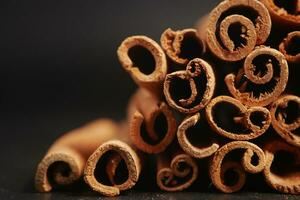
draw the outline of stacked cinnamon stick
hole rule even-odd
[[[181,191],[191,186],[197,179],[201,179],[201,174],[208,174],[213,185],[222,192],[229,193],[241,190],[247,181],[247,174],[256,174],[263,177],[266,183],[273,189],[283,193],[300,194],[300,85],[297,79],[300,65],[300,1],[250,0],[224,0],[206,16],[200,19],[195,29],[191,28],[175,31],[169,28],[162,33],[160,44],[145,36],[139,35],[126,38],[118,48],[117,53],[121,64],[139,87],[128,103],[126,122],[119,123],[106,119],[97,120],[64,135],[52,145],[38,166],[35,179],[37,191],[46,192],[59,187],[72,184],[82,177],[92,189],[106,196],[115,196],[139,183],[144,182],[139,177],[143,171],[143,163],[153,157],[157,167],[150,169],[156,173],[156,184],[162,191]]]

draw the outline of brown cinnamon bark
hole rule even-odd
[[[279,48],[280,52],[284,55],[287,61],[293,63],[300,63],[300,31],[293,31],[295,32],[290,32],[284,40],[280,43]]]
[[[235,140],[248,140],[256,138],[260,136],[267,131],[271,123],[271,116],[269,110],[263,107],[252,107],[248,108],[241,103],[237,100],[231,97],[227,96],[219,96],[211,100],[211,102],[207,105],[206,110],[206,117],[209,124],[214,131],[220,135]],[[226,118],[227,122],[230,118],[232,118],[231,122],[234,123],[230,126],[235,128],[230,130],[230,129],[226,130],[225,124],[223,128],[216,119],[216,114],[214,113],[219,105],[231,105],[228,107],[230,112],[234,112],[233,114],[225,112],[227,111],[222,109],[218,110],[224,113],[222,114],[227,114]]]
[[[214,92],[216,82],[214,73],[212,67],[205,61],[199,58],[195,58],[187,64],[186,70],[177,71],[167,75],[164,84],[164,93],[167,101],[169,105],[180,112],[185,113],[194,113],[205,107],[212,97]],[[188,82],[189,86],[186,86]]]
[[[139,157],[133,148],[124,142],[120,140],[111,140],[106,142],[99,146],[97,150],[91,155],[87,161],[84,171],[84,179],[89,186],[94,190],[106,196],[115,196],[120,194],[120,191],[128,190],[134,186],[138,180],[141,170],[141,163]],[[106,168],[106,172],[108,176],[108,182],[103,181],[96,177],[97,167],[98,164],[105,164],[106,161],[108,161]],[[120,165],[121,160],[124,160],[126,167],[124,165],[122,170],[127,171],[127,175],[121,174],[119,178],[123,180],[119,184],[115,180],[118,166]],[[115,153],[107,155],[109,156],[108,160],[101,160],[108,152]]]
[[[116,136],[118,132],[118,125],[113,122],[113,121],[105,119],[101,119],[90,123],[80,128],[71,131],[67,133],[54,142],[38,166],[35,177],[35,185],[37,190],[41,192],[47,192],[52,190],[53,186],[59,186],[71,184],[77,180],[82,176],[85,163],[88,158],[97,147],[102,143]]]
[[[145,88],[156,95],[160,95],[163,81],[166,75],[167,71],[167,63],[165,54],[161,48],[156,42],[149,38],[145,36],[132,36],[125,39],[119,47],[117,51],[118,56],[119,60],[123,67],[131,76],[134,81],[141,87]]]
[[[281,26],[292,28],[299,28],[300,26],[300,4],[298,0],[261,0],[261,2],[265,5],[269,12],[274,22],[274,24],[278,24]]]
[[[264,149],[266,160],[266,164],[265,168],[263,172],[265,177],[265,179],[269,186],[278,191],[285,193],[296,194],[300,194],[300,149],[294,146],[289,145],[281,140],[274,140],[272,141],[268,141],[265,146]]]
[[[250,53],[256,45],[263,44],[268,37],[271,29],[271,20],[268,11],[263,4],[256,0],[225,0],[212,10],[208,18],[206,34],[206,43],[213,54],[219,58],[226,61],[237,61],[242,59]]]
[[[194,29],[186,29],[175,31],[173,31],[173,30],[169,28],[165,30],[161,36],[161,45],[163,49],[171,60],[178,64],[185,65],[191,60],[195,58],[201,58],[205,51],[205,45],[204,41],[202,41],[198,35],[196,30]]]
[[[284,95],[270,105],[270,110],[272,121],[272,125],[276,132],[287,142],[295,146],[300,147],[300,137],[299,133],[300,125],[300,97],[292,95]]]
[[[167,153],[163,153],[158,155],[157,164],[157,184],[161,190],[172,192],[177,191],[181,191],[191,186],[196,179],[198,175],[198,167],[196,163],[193,158],[186,154],[179,152],[170,157]]]
[[[130,131],[129,131],[131,140],[136,147],[142,151],[149,153],[158,153],[164,151],[174,139],[177,127],[176,122],[174,115],[172,111],[167,104],[160,100],[155,96],[152,95],[145,90],[139,89],[133,96],[130,101],[128,107],[128,120]]]
[[[228,143],[221,147],[214,155],[211,161],[209,173],[213,184],[216,185],[214,186],[223,192],[228,193],[236,192],[241,189],[244,185],[246,181],[246,172],[253,173],[257,173],[261,172],[264,168],[265,164],[265,156],[263,151],[256,145],[246,141],[235,141]],[[235,150],[244,150],[243,156],[241,162],[242,163],[232,160],[226,160],[224,159],[228,154]],[[258,159],[255,165],[251,162],[255,154]]]
[[[243,68],[239,71],[237,75],[233,74],[234,73],[228,74],[225,78],[225,82],[229,91],[233,97],[237,99],[247,106],[265,106],[276,100],[281,94],[284,90],[287,84],[289,72],[287,62],[283,54],[276,50],[268,47],[260,46],[250,53],[245,59]]]
[[[182,121],[178,128],[177,134],[177,138],[180,145],[183,150],[189,155],[196,158],[203,158],[208,157],[215,153],[219,147],[219,145],[216,141],[212,140],[210,140],[207,142],[205,142],[205,146],[194,146],[188,138],[187,134],[208,134],[200,131],[202,130],[197,130],[200,132],[189,132],[192,126],[194,128],[200,119],[200,113],[197,113],[193,115],[188,117]]]

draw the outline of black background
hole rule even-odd
[[[65,193],[39,194],[34,191],[33,184],[33,178],[37,164],[53,141],[60,135],[93,119],[101,117],[110,117],[120,121],[124,117],[126,105],[129,98],[136,86],[119,64],[116,54],[116,49],[124,38],[131,35],[144,34],[158,41],[162,32],[167,28],[180,29],[193,27],[199,17],[205,15],[217,4],[218,0],[203,1],[199,0],[179,1],[150,1],[132,0],[128,1],[104,0],[87,1],[61,0],[42,1],[24,0],[1,0],[0,7],[0,47],[1,51],[0,60],[0,135],[0,199],[65,199],[98,198],[99,194],[89,193]],[[280,198],[284,195],[261,195],[254,193],[244,193],[233,196],[229,195],[204,194],[192,192],[172,194],[135,192],[127,192],[120,198],[148,198],[181,199],[185,197],[191,199],[201,198],[214,199],[249,197],[254,198]],[[284,196],[288,198],[297,198],[294,196]]]

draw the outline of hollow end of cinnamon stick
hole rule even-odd
[[[237,61],[242,59],[245,57],[254,49],[255,45],[263,44],[267,39],[271,30],[271,19],[268,11],[264,5],[258,1],[254,0],[249,1],[247,0],[225,0],[216,6],[210,13],[206,27],[206,42],[208,47],[213,54],[220,59],[227,61]]]
[[[283,39],[279,46],[279,50],[285,57],[288,62],[295,63],[300,63],[300,31],[296,31],[288,33],[287,37]]]
[[[245,59],[243,67],[237,74],[231,73],[226,76],[224,81],[229,91],[232,96],[240,101],[245,105],[250,106],[265,106],[276,100],[281,94],[285,89],[287,84],[289,73],[288,65],[284,55],[275,49],[263,46],[259,46],[252,51]]]
[[[197,164],[193,159],[193,158],[186,154],[179,151],[170,156],[165,153],[158,155],[157,162],[157,177],[156,175],[157,184],[161,190],[170,192],[181,191],[191,186],[198,176],[198,168]]]
[[[295,0],[285,1],[287,0],[261,0],[261,2],[265,5],[269,12],[272,18],[274,24],[276,24],[284,28],[293,29],[299,28],[300,26],[300,16],[299,11],[300,13],[300,8],[299,1]]]
[[[210,136],[204,136],[209,133],[201,131],[201,127],[197,125],[200,119],[200,113],[198,113],[194,114],[194,115],[186,117],[181,123],[178,128],[177,135],[178,142],[183,150],[189,155],[198,159],[208,157],[212,155],[216,152],[219,147],[219,146],[218,142],[213,140],[208,137]],[[203,135],[200,139],[199,135],[197,138],[197,145],[195,140],[192,141],[189,137],[191,137],[191,134]]]
[[[166,76],[164,83],[164,94],[167,102],[171,107],[180,112],[185,114],[190,113],[194,113],[200,110],[206,106],[212,97],[214,93],[215,87],[216,82],[214,72],[210,64],[203,60],[199,58],[195,58],[187,64],[186,70],[182,70],[171,73]]]
[[[121,191],[127,190],[133,187],[138,181],[141,170],[141,162],[139,157],[135,150],[127,144],[119,140],[111,140],[104,143],[98,147],[92,155],[88,158],[84,171],[84,179],[87,184],[95,191],[100,193],[106,196],[115,196],[119,195]]]
[[[274,140],[266,142],[264,147],[264,151],[266,159],[266,165],[263,172],[266,181],[270,187],[280,192],[292,194],[300,194],[300,172],[299,168],[300,164],[300,149],[294,146],[288,144],[281,140]]]
[[[205,43],[198,35],[197,31],[194,29],[186,29],[175,31],[169,28],[165,30],[161,36],[161,45],[167,56],[174,62],[181,65],[185,65],[191,60],[195,58],[201,58],[204,53],[205,53],[206,49]]]
[[[163,81],[166,75],[167,71],[167,63],[165,54],[161,47],[153,40],[145,36],[139,35],[133,36],[127,38],[122,42],[117,51],[118,57],[120,62],[123,67],[130,75],[135,82],[141,87],[145,88],[154,94],[159,96]]]
[[[256,145],[252,143],[245,141],[234,141],[226,144],[219,149],[217,151],[214,155],[211,160],[209,172],[210,174],[211,180],[215,187],[225,193],[230,193],[238,191],[243,187],[246,181],[246,172],[255,174],[260,172],[264,169],[265,163],[265,156],[263,151]],[[237,150],[243,150],[241,162],[232,159],[228,159],[230,153]]]
[[[244,106],[241,102],[231,97],[227,96],[218,96],[209,103],[206,108],[206,116],[208,123],[214,132],[224,137],[235,140],[249,140],[254,139],[260,136],[266,132],[271,124],[271,116],[269,110],[263,107],[256,106],[247,108],[249,107]]]
[[[40,192],[48,192],[55,188],[71,184],[78,180],[82,176],[85,163],[92,152],[102,143],[116,136],[118,132],[118,128],[117,124],[110,120],[106,119],[100,119],[89,123],[77,129],[71,131],[65,134],[55,141],[37,167],[35,178],[35,187]]]
[[[284,140],[288,143],[297,147],[300,147],[300,134],[299,136],[300,130],[300,97],[293,95],[283,95],[270,105],[270,110],[272,121],[272,125],[276,133]]]
[[[128,113],[129,133],[132,143],[139,149],[144,152],[149,153],[158,153],[163,151],[170,145],[174,138],[176,133],[177,125],[175,117],[172,111],[167,104],[157,98],[146,91],[141,89],[139,89],[132,97],[128,106]]]

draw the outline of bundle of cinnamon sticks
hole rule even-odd
[[[138,179],[143,174],[147,176],[148,171],[142,171],[148,161],[155,162],[156,168],[149,169],[156,173],[156,184],[162,191],[181,191],[196,183],[196,179],[201,179],[201,174],[207,174],[215,188],[226,193],[238,192],[247,182],[246,174],[256,174],[262,177],[269,187],[281,193],[300,194],[300,83],[297,79],[300,65],[300,1],[270,0],[224,0],[207,15],[200,19],[195,28],[179,30],[166,29],[162,34],[159,44],[147,36],[139,35],[128,37],[122,42],[117,51],[120,63],[139,87],[128,103],[127,118],[120,123],[107,119],[97,120],[64,135],[52,145],[38,166],[35,178],[35,184],[38,191],[47,192],[65,185],[71,185],[83,178],[90,188],[103,195],[114,196],[146,180]]]

